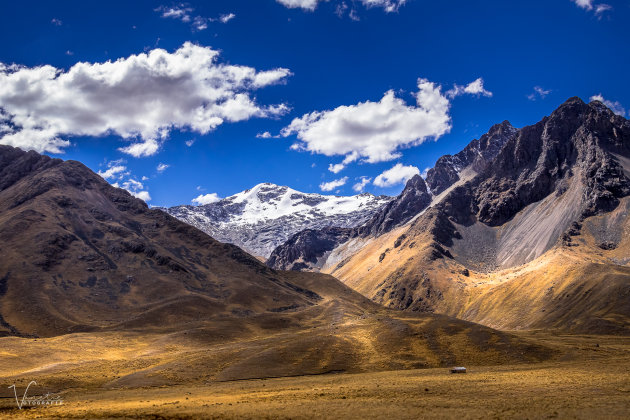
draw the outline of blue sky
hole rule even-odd
[[[535,123],[572,95],[588,100],[597,94],[624,116],[630,105],[630,86],[628,82],[630,1],[565,0],[514,2],[499,1],[347,0],[217,0],[210,2],[177,2],[147,1],[119,2],[37,1],[3,2],[0,6],[0,142],[33,149],[64,159],[76,159],[155,205],[168,206],[187,203],[206,193],[205,202],[239,192],[261,182],[271,182],[307,192],[354,194],[360,190],[378,194],[398,194],[406,178],[431,166],[441,154],[455,153],[494,124],[507,119],[517,127]]]

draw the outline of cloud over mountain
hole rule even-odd
[[[251,94],[254,90],[284,81],[291,73],[284,67],[261,72],[251,67],[218,63],[219,51],[187,42],[174,52],[159,49],[103,63],[78,62],[66,71],[49,65],[34,67],[0,64],[0,143],[43,152],[59,153],[70,144],[69,136],[101,136],[113,134],[135,142],[119,150],[137,157],[155,154],[172,129],[186,129],[202,134],[206,134],[225,122],[235,122],[257,117],[268,117],[283,114],[289,109],[284,104],[265,106],[257,104]]]
[[[395,166],[385,171],[376,177],[374,181],[374,185],[381,187],[387,187],[403,183],[414,176],[420,174],[419,168],[410,165],[408,166],[402,165],[401,163],[397,163]]]
[[[625,117],[626,113],[625,109],[620,102],[616,101],[606,100],[601,94],[590,96],[590,101],[597,101],[601,102],[613,111],[616,114]]]
[[[204,205],[214,203],[219,201],[222,199],[215,193],[210,193],[206,194],[203,194],[191,200],[192,203],[196,205]]]
[[[332,156],[344,156],[343,162],[329,165],[329,172],[338,173],[352,162],[359,160],[370,163],[374,163],[393,160],[401,156],[401,149],[419,145],[429,139],[437,139],[451,130],[451,118],[449,112],[451,104],[450,99],[463,95],[470,95],[491,97],[492,93],[484,88],[483,78],[479,78],[465,86],[457,85],[443,94],[441,86],[426,79],[419,78],[417,83],[418,91],[414,93],[416,105],[409,105],[392,90],[387,91],[378,102],[369,101],[361,102],[355,105],[343,105],[331,110],[315,111],[294,119],[289,125],[281,130],[281,136],[286,137],[296,135],[299,141],[292,145],[291,149]]]
[[[345,185],[348,180],[348,176],[342,178],[328,182],[321,183],[319,188],[323,191],[328,192],[333,190],[344,185]]]
[[[356,192],[363,192],[363,191],[367,185],[371,182],[372,178],[364,176],[361,176],[358,182],[354,184],[352,188]]]

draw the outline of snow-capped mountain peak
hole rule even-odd
[[[267,257],[279,245],[283,243],[292,235],[303,229],[318,229],[331,226],[340,227],[353,227],[365,222],[372,214],[393,198],[382,196],[377,197],[371,194],[365,193],[353,196],[334,196],[300,192],[286,186],[280,186],[269,183],[262,183],[251,188],[228,197],[218,202],[199,206],[186,205],[163,209],[171,215],[204,231],[218,240],[235,244],[256,256]]]

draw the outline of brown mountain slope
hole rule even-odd
[[[7,337],[0,338],[0,377],[45,377],[48,382],[66,386],[93,384],[123,386],[290,375],[336,371],[362,371],[437,366],[459,363],[491,364],[535,361],[550,357],[551,350],[476,324],[431,314],[406,314],[380,307],[332,277],[313,273],[281,272],[269,268],[234,246],[219,243],[200,231],[181,222],[112,186],[78,162],[58,160],[0,145],[0,263],[0,332]]]
[[[0,263],[0,295],[2,322],[5,331],[43,336],[114,326],[120,323],[137,326],[169,323],[171,318],[181,321],[214,314],[277,311],[314,305],[320,297],[287,281],[284,276],[264,266],[237,247],[220,243],[158,210],[150,210],[145,203],[110,185],[78,162],[56,160],[4,146],[0,149],[0,165],[4,168],[0,194],[0,251],[3,257]]]
[[[630,332],[630,309],[627,298],[630,294],[630,247],[628,243],[628,203],[630,192],[630,122],[614,114],[599,102],[586,104],[578,98],[572,98],[537,124],[518,130],[511,130],[490,162],[475,168],[448,159],[437,162],[446,169],[435,170],[429,183],[437,188],[430,205],[409,222],[384,234],[351,238],[329,249],[318,261],[322,271],[334,275],[348,285],[379,303],[402,309],[444,313],[503,329],[536,328],[556,328],[584,332]],[[282,249],[283,255],[291,255],[290,249]]]

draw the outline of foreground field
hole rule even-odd
[[[559,350],[557,358],[543,363],[494,366],[468,366],[469,373],[462,375],[450,375],[447,369],[439,368],[352,374],[332,374],[205,383],[201,384],[126,388],[107,386],[90,386],[59,390],[64,402],[63,406],[41,407],[18,410],[13,398],[0,399],[0,415],[18,418],[105,418],[127,417],[174,418],[457,418],[626,418],[630,415],[630,339],[617,337],[555,336],[544,334],[527,334],[527,338],[535,339]],[[45,375],[38,375],[41,382],[45,381]],[[20,386],[20,397],[24,388]]]

